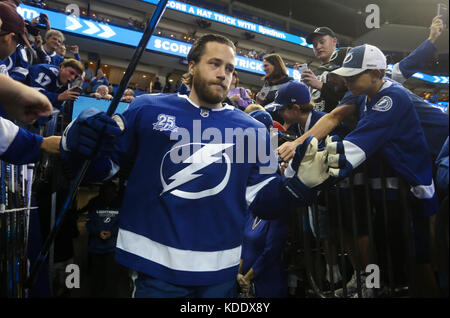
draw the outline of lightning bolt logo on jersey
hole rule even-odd
[[[222,151],[233,146],[233,144],[202,144],[202,148],[182,162],[188,166],[173,174],[171,172],[175,167],[171,164],[171,160],[164,160],[170,158],[170,153],[178,151],[180,147],[185,148],[190,148],[193,144],[184,145],[172,148],[171,151],[166,153],[161,164],[160,175],[161,173],[161,181],[163,188],[161,195],[167,192],[179,197],[187,199],[197,199],[218,194],[225,188],[229,181],[231,170],[231,159],[226,153],[222,153]],[[206,173],[198,173],[204,169],[224,170],[224,177],[218,182],[214,180],[208,180]],[[179,188],[200,177],[207,180],[200,181],[201,186],[194,186],[195,191],[184,191]],[[165,176],[168,172],[173,175],[167,179],[173,181],[167,184]],[[221,158],[225,159],[225,165],[220,165],[216,163],[222,159]],[[206,184],[212,181],[212,184],[202,189]],[[220,156],[215,155],[220,154]],[[217,185],[213,183],[218,183]]]
[[[233,280],[240,262],[243,225],[249,205],[254,201],[259,191],[276,180],[275,170],[270,174],[261,173],[261,169],[273,163],[252,159],[247,147],[256,141],[270,149],[270,138],[265,127],[242,112],[228,105],[220,109],[208,110],[208,116],[204,117],[205,109],[193,103],[186,95],[159,94],[138,96],[123,114],[128,124],[127,129],[120,139],[120,150],[117,154],[116,163],[121,165],[128,161],[135,162],[128,181],[121,210],[120,226],[115,256],[118,262],[125,266],[146,274],[175,284],[188,285],[207,285]],[[248,127],[255,131],[261,128],[266,139],[249,132]],[[270,158],[277,164],[276,158],[270,152]],[[237,130],[234,135],[228,133]]]

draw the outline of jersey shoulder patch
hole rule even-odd
[[[383,112],[389,111],[392,107],[393,103],[392,98],[388,96],[382,96],[372,108],[373,110]]]

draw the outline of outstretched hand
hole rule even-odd
[[[435,43],[435,42],[437,39],[442,33],[444,29],[444,25],[442,19],[444,17],[438,16],[437,16],[433,18],[432,23],[430,27],[430,31],[429,38],[430,42]]]
[[[329,178],[327,161],[327,154],[326,150],[318,151],[318,140],[313,136],[309,136],[303,143],[296,148],[294,157],[285,171],[284,175],[288,178],[285,183],[286,188],[294,197],[303,201],[304,203],[309,204],[314,200],[318,189],[317,187],[321,185]]]

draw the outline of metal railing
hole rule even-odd
[[[386,166],[381,164],[379,178],[369,178],[368,166],[364,165],[358,170],[329,190],[322,192],[322,200],[309,207],[299,207],[295,213],[296,226],[301,230],[294,234],[298,245],[297,251],[300,255],[303,279],[306,283],[306,297],[332,298],[337,297],[372,298],[421,297],[439,297],[445,294],[445,287],[448,295],[448,212],[442,212],[436,226],[436,240],[439,250],[437,254],[440,271],[440,289],[431,265],[431,249],[424,253],[430,256],[430,262],[418,261],[417,255],[424,252],[417,245],[416,229],[423,220],[416,217],[414,203],[410,196],[409,186],[398,175],[386,177]],[[332,259],[338,267],[342,280],[336,279]],[[426,232],[420,239],[431,240]],[[354,279],[348,288],[347,283],[352,275]],[[436,243],[431,241],[430,247]],[[328,278],[326,269],[328,263]]]

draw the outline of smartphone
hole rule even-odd
[[[448,22],[448,8],[445,4],[441,3],[438,3],[437,8],[437,15],[442,17],[441,18],[441,19],[444,25],[444,28],[447,28]]]
[[[305,72],[304,71],[308,69],[308,64],[306,63],[301,64],[298,68],[298,71],[301,73]]]
[[[70,88],[71,90],[79,93],[80,95],[82,91],[82,88],[78,86],[73,86],[75,87]]]
[[[46,18],[44,14],[40,14],[39,19],[39,24],[43,24],[46,25]]]

